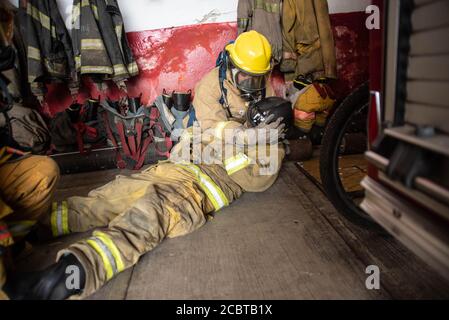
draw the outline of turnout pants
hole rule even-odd
[[[135,264],[140,256],[155,248],[163,239],[182,236],[192,232],[205,224],[208,215],[222,208],[241,196],[243,192],[242,188],[230,179],[225,169],[217,165],[211,165],[175,164],[168,162],[162,162],[130,177],[118,176],[115,180],[100,188],[93,191],[86,197],[73,197],[62,203],[53,204],[52,223],[54,235],[62,235],[71,232],[83,232],[97,227],[91,237],[76,243],[58,253],[58,259],[65,254],[74,254],[86,270],[86,286],[80,298],[87,297],[96,291],[114,276]]]

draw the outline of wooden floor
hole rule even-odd
[[[423,262],[393,239],[351,225],[341,218],[318,188],[300,172],[294,163],[286,163],[277,182],[269,191],[259,194],[246,194],[238,201],[218,214],[215,218],[198,231],[182,238],[167,240],[151,252],[142,257],[136,266],[121,274],[89,299],[434,299],[449,298],[449,283],[436,274]],[[63,177],[56,198],[62,199],[70,195],[86,195],[89,190],[111,180],[118,172],[113,170],[91,174],[72,175]],[[35,248],[21,259],[22,270],[42,268],[52,262],[57,251],[69,243],[88,235],[75,235],[62,240]],[[370,265],[377,265],[381,272],[381,290],[367,290],[365,268]]]

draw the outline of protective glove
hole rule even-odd
[[[235,144],[239,146],[254,146],[258,144],[271,144],[269,145],[277,144],[281,141],[285,139],[285,124],[282,123],[283,119],[282,117],[274,121],[274,115],[270,115],[264,122],[260,123],[257,127],[253,128],[243,128],[245,127],[236,128],[233,134]]]

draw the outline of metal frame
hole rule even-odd
[[[362,204],[362,208],[368,212],[377,222],[406,246],[410,248],[428,264],[437,270],[443,276],[449,280],[449,236],[446,225],[436,216],[429,216],[428,212],[420,209],[413,204],[403,199],[399,199],[395,194],[371,178],[367,177],[361,184],[365,189],[366,198]]]
[[[387,14],[386,23],[387,32],[386,37],[387,41],[386,43],[385,66],[385,82],[384,113],[384,118],[387,123],[394,123],[395,117],[396,97],[397,99],[396,90],[398,63],[399,24],[400,20],[400,10],[401,0],[395,0],[393,1],[387,1],[387,5],[386,14]]]

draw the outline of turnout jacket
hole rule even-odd
[[[273,52],[273,57],[278,63],[281,61],[282,55],[283,40],[281,23],[282,5],[282,0],[239,0],[238,7],[238,33],[240,34],[247,31],[254,30],[264,35],[269,41],[272,46]]]
[[[285,150],[282,144],[272,148],[262,146],[229,149],[229,144],[227,144],[225,130],[240,127],[246,120],[246,112],[249,104],[241,98],[239,90],[233,85],[229,70],[223,86],[227,89],[227,98],[230,108],[232,118],[228,117],[224,107],[220,102],[221,92],[219,80],[219,68],[214,68],[198,83],[195,89],[195,96],[193,102],[197,120],[201,133],[201,137],[195,137],[194,128],[190,128],[181,137],[180,142],[172,149],[170,161],[177,162],[193,144],[193,156],[198,150],[201,154],[203,159],[224,167],[233,181],[239,185],[245,192],[262,192],[270,188],[277,178],[285,155]],[[276,95],[269,81],[267,85],[266,97]],[[232,167],[234,160],[243,161],[241,167]],[[234,169],[228,170],[228,164]],[[247,164],[246,159],[252,161]],[[201,144],[195,144],[200,140]]]
[[[21,1],[20,10],[23,12],[19,15],[23,29],[23,35],[27,53],[27,61],[28,81],[30,84],[32,92],[37,96],[41,96],[45,93],[44,84],[51,81],[60,81],[67,82],[73,94],[77,93],[78,83],[78,78],[76,72],[71,39],[68,31],[58,9],[56,0],[29,0],[25,1]]]
[[[323,0],[283,0],[283,14],[282,19],[284,42],[284,57],[293,57],[297,59],[295,75],[311,76],[315,79],[326,77],[327,78],[337,78],[335,46],[329,15],[328,2]]]
[[[125,80],[140,73],[128,43],[121,13],[118,4],[116,0],[74,0],[73,13],[73,28],[72,35],[77,71],[82,75],[88,75],[98,82],[105,80],[113,80],[121,88],[124,84]]]

